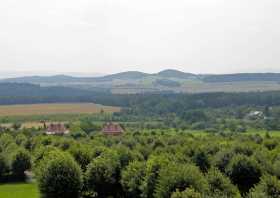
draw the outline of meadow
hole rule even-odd
[[[3,198],[39,198],[39,192],[37,186],[37,184],[33,183],[14,183],[10,184],[4,184],[0,185],[0,197]]]

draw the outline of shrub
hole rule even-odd
[[[4,154],[0,154],[0,180],[1,180],[3,176],[7,173],[9,168],[8,165],[6,158],[2,155]]]
[[[227,169],[227,173],[231,179],[232,182],[237,185],[242,194],[248,192],[251,187],[252,187],[260,181],[261,173],[262,175],[261,170],[259,166],[255,160],[246,156],[242,155],[236,155],[231,161]]]
[[[73,146],[75,147],[71,147],[70,152],[72,156],[73,156],[75,160],[81,167],[84,172],[85,172],[87,167],[91,161],[92,157],[92,155],[89,149],[90,148],[88,148],[84,146]]]
[[[172,193],[171,198],[202,198],[202,197],[201,193],[196,192],[194,189],[190,188],[189,188],[186,190],[181,192],[177,190],[176,192]]]
[[[131,162],[122,172],[121,177],[121,183],[123,187],[125,194],[129,197],[140,197],[141,193],[142,195],[141,188],[141,187],[145,173],[145,164],[144,162],[134,161],[135,162]]]
[[[205,150],[199,149],[195,152],[195,153],[193,157],[193,160],[195,164],[199,167],[202,172],[206,172],[210,167],[210,161],[208,156]]]
[[[183,191],[189,188],[193,188],[196,191],[200,193],[206,193],[208,190],[208,185],[206,180],[198,168],[192,165],[171,164],[166,167],[160,171],[158,182],[154,196],[157,198],[169,198],[176,190]]]
[[[230,162],[232,158],[234,155],[233,151],[229,150],[222,150],[218,152],[214,157],[214,162],[213,162],[216,167],[221,171],[225,173],[226,169],[226,168]]]
[[[262,177],[261,181],[255,188],[251,190],[248,197],[251,198],[268,198],[266,197],[273,198],[279,198],[280,196],[280,182],[276,177],[272,176],[265,176],[263,177]]]
[[[154,192],[156,187],[156,185],[159,175],[161,169],[166,166],[170,163],[169,159],[164,155],[159,155],[157,156],[151,156],[147,161],[146,165],[146,169],[144,181],[142,187],[141,186],[144,198],[145,197],[153,197]]]
[[[235,198],[240,197],[241,197],[239,192],[237,188],[231,183],[230,179],[223,175],[219,170],[215,169],[211,169],[207,175],[207,178],[210,190],[210,197],[216,196],[219,195],[219,197]]]
[[[12,172],[15,177],[15,179],[17,179],[21,180],[25,178],[25,171],[31,168],[31,157],[29,153],[26,150],[20,149],[13,154],[11,164],[11,168]]]
[[[117,196],[121,188],[121,187],[118,182],[118,180],[120,176],[120,166],[119,157],[117,153],[112,151],[107,151],[95,159],[88,165],[87,170],[85,174],[85,180],[87,193],[92,193],[96,192],[98,196],[98,197]]]
[[[40,170],[40,174],[38,176],[39,187],[42,197],[43,198],[65,198],[63,197],[72,198],[78,198],[81,190],[82,182],[81,170],[79,166],[69,154],[55,151],[51,153],[43,159],[43,162]]]

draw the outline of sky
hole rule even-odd
[[[73,73],[86,74],[105,74],[136,70],[151,73],[170,68],[195,73],[226,73],[249,72],[280,72],[280,0],[274,0],[23,0],[0,0],[0,75],[20,73],[29,74]]]

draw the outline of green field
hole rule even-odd
[[[16,184],[0,184],[0,197],[3,198],[39,198],[39,191],[38,193],[37,185],[33,183],[28,184],[18,183]]]

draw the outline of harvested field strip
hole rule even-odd
[[[90,114],[99,113],[103,110],[106,113],[120,112],[120,108],[118,107],[105,106],[92,103],[57,103],[55,104],[42,104],[20,105],[9,105],[1,106],[0,104],[0,116],[11,116],[32,115],[40,115],[59,114]]]

